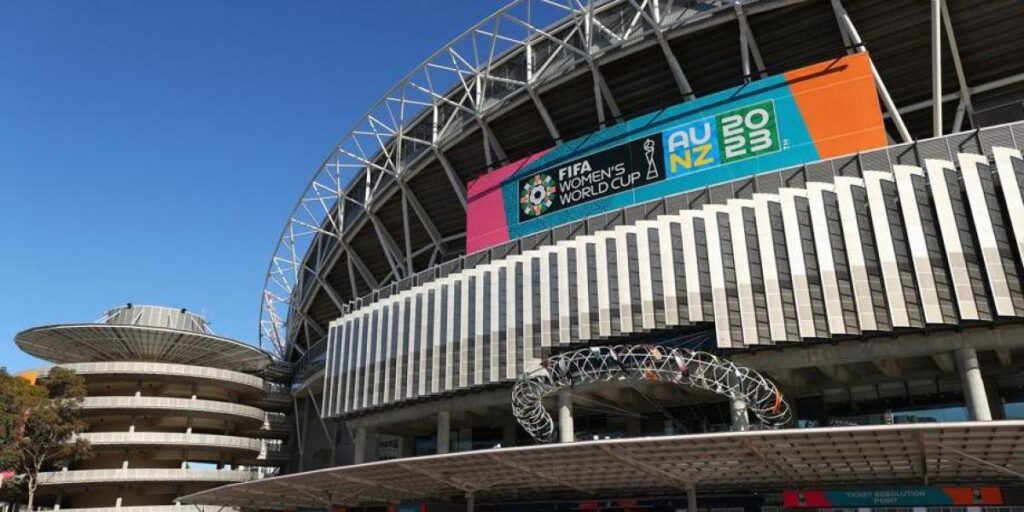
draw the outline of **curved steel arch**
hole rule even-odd
[[[687,79],[667,45],[666,32],[692,21],[704,21],[714,12],[736,18],[734,1],[699,0],[681,5],[650,0],[513,0],[431,55],[377,100],[331,150],[301,194],[281,232],[266,274],[260,314],[260,347],[267,347],[280,358],[288,358],[289,342],[306,327],[322,337],[325,333],[306,317],[301,301],[323,283],[322,273],[328,271],[334,260],[323,255],[332,251],[351,252],[346,236],[364,220],[373,224],[391,270],[386,281],[412,274],[408,257],[387,233],[382,234],[373,209],[414,175],[426,157],[439,160],[461,203],[465,206],[465,189],[443,152],[445,145],[469,130],[480,129],[488,159],[504,160],[504,152],[488,126],[489,117],[507,107],[513,98],[533,101],[555,141],[560,138],[538,94],[539,89],[577,69],[589,69],[611,113],[618,111],[595,61],[616,48],[636,45],[638,41],[651,35],[663,48],[676,84],[685,97],[693,96]],[[379,284],[355,253],[353,265],[358,275],[375,289]],[[432,244],[446,243],[431,231]],[[414,212],[424,226],[431,221]],[[307,257],[317,243],[316,257]]]
[[[756,371],[733,363],[709,353],[682,348],[669,348],[656,345],[617,345],[591,347],[553,356],[548,359],[545,366],[522,375],[515,384],[512,393],[513,414],[524,429],[537,441],[543,443],[551,442],[555,438],[554,421],[543,405],[543,399],[563,389],[581,384],[629,379],[668,382],[709,391],[744,403],[763,428],[779,428],[789,423],[792,417],[790,407],[774,383]]]

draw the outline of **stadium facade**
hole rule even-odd
[[[243,482],[274,474],[286,461],[281,446],[288,433],[283,412],[290,405],[287,390],[259,376],[271,361],[268,354],[252,346],[212,334],[204,318],[182,309],[131,304],[111,309],[96,323],[52,325],[29,329],[16,335],[16,342],[23,351],[76,372],[85,379],[88,393],[81,406],[88,429],[77,435],[89,441],[94,454],[71,467],[42,474],[36,503],[45,508],[99,512],[110,510],[155,512],[181,510],[177,497],[227,483]],[[45,381],[49,368],[40,371],[36,377]]]
[[[1024,376],[1024,71],[1023,4],[1015,0],[706,0],[515,0],[439,50],[386,93],[332,150],[296,204],[272,258],[263,295],[261,341],[275,356],[267,371],[291,384],[287,475],[235,483],[181,497],[182,502],[266,509],[552,510],[1009,509],[1024,505]]]
[[[1018,37],[1024,6],[1014,1],[762,0],[741,2],[632,0],[578,2],[515,0],[438,51],[386,93],[333,149],[295,206],[272,259],[264,292],[261,339],[291,376],[297,425],[288,475],[256,482],[228,485],[183,499],[257,508],[401,508],[507,510],[632,510],[1012,507],[1022,505],[1024,410],[1020,364],[1024,342],[1024,159],[1024,40]]]

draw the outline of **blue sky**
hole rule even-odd
[[[318,1],[94,1],[0,0],[0,317],[0,365],[17,371],[43,364],[17,350],[12,340],[17,331],[43,324],[95,321],[107,308],[127,302],[164,304],[204,312],[217,333],[255,343],[263,277],[277,236],[298,194],[332,145],[385,90],[438,47],[504,4],[498,0]]]

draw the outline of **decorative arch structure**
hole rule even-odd
[[[763,428],[780,428],[791,422],[791,409],[775,384],[755,370],[738,366],[727,360],[706,352],[680,348],[670,348],[657,345],[616,345],[591,347],[551,356],[542,367],[522,375],[515,384],[512,394],[513,413],[520,425],[537,441],[543,443],[551,442],[555,436],[554,422],[549,412],[544,408],[543,399],[564,389],[582,384],[626,380],[661,381],[708,391],[746,404],[747,409]]]

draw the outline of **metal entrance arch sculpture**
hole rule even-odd
[[[512,393],[513,414],[522,427],[537,441],[543,443],[551,442],[555,438],[554,421],[543,405],[543,399],[563,389],[580,384],[630,379],[667,382],[709,391],[746,404],[747,408],[764,428],[780,428],[791,421],[790,407],[774,383],[756,371],[733,363],[709,353],[682,348],[669,348],[657,345],[617,345],[613,346],[595,346],[551,356],[543,367],[524,374],[517,380]]]

